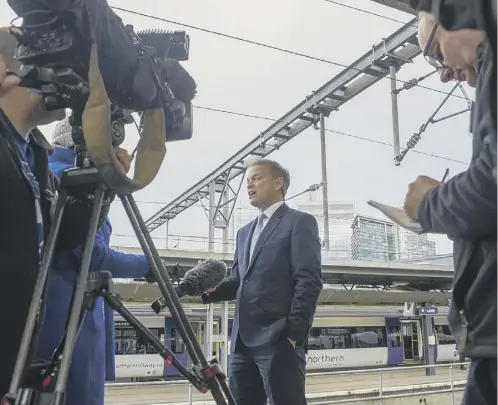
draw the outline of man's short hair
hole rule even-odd
[[[0,54],[6,66],[6,69],[14,72],[19,74],[21,63],[14,58],[15,51],[19,41],[9,32],[9,28],[5,27],[0,27]]]
[[[419,44],[422,39],[423,42],[427,42],[430,32],[437,23],[436,19],[433,14],[427,12],[421,11],[418,15],[418,35]]]
[[[269,167],[274,178],[279,178],[279,177],[283,179],[283,187],[282,192],[284,197],[286,196],[288,189],[290,185],[290,174],[288,170],[284,168],[281,164],[273,160],[267,159],[259,159],[251,163],[249,167],[260,166],[264,166]]]
[[[427,20],[435,23],[436,21],[436,20],[433,14],[430,13],[425,11],[420,11],[418,14],[418,20],[420,21],[426,19],[428,19]]]

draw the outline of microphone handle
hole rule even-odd
[[[151,307],[156,314],[158,314],[164,310],[167,306],[166,299],[165,301],[164,297],[160,297],[154,301],[151,305]],[[177,286],[175,286],[175,290],[179,298],[181,298],[186,295],[187,295],[187,290],[185,286],[185,283],[181,283]]]

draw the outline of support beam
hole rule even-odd
[[[398,167],[400,163],[396,160],[400,153],[400,141],[399,126],[398,103],[398,96],[396,90],[396,66],[392,64],[390,67],[391,93],[392,115],[393,137],[393,143],[395,163]]]
[[[328,189],[327,162],[326,145],[325,122],[325,117],[323,111],[320,114],[320,134],[321,156],[322,180],[322,202],[323,206],[324,228],[323,243],[323,247],[326,251],[330,251],[330,234],[329,230]]]
[[[423,349],[424,360],[424,364],[428,366],[426,369],[426,376],[434,376],[436,373],[436,369],[433,367],[436,363],[435,346],[436,348],[436,338],[433,323],[433,316],[425,313],[422,317]],[[430,308],[430,304],[424,302],[422,308]]]
[[[276,150],[309,127],[317,120],[320,112],[326,109],[330,111],[335,110],[389,74],[389,67],[394,59],[398,67],[411,62],[421,51],[416,44],[417,20],[413,19],[390,36],[375,46],[356,61],[304,100],[246,145],[223,164],[177,198],[167,205],[146,221],[148,230],[153,231],[165,223],[167,219],[171,219],[198,202],[203,197],[209,195],[209,186],[213,181],[216,185],[216,193],[220,199],[226,187],[231,187],[234,192],[234,197],[230,203],[235,203],[242,180],[238,183],[238,187],[232,187],[230,182],[243,175],[248,161],[254,158],[264,157]],[[215,212],[215,217],[219,215],[220,209],[219,203]]]

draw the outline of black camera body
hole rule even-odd
[[[160,108],[164,111],[168,142],[191,139],[193,132],[192,103],[196,90],[195,81],[179,63],[189,59],[190,37],[183,31],[147,31],[135,33],[131,25],[124,26],[121,21],[104,2],[98,2],[96,11],[105,13],[97,15],[97,21],[89,21],[92,10],[83,8],[79,13],[44,10],[29,12],[21,27],[11,26],[11,33],[16,36],[19,44],[16,51],[16,58],[21,64],[21,86],[43,95],[43,105],[46,110],[66,109],[83,110],[90,91],[88,76],[91,44],[95,41],[98,50],[99,66],[106,90],[114,111],[124,110],[142,113],[147,109]]]

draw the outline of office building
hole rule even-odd
[[[427,234],[421,235],[416,234],[398,226],[387,220],[361,215],[356,215],[352,223],[351,254],[353,260],[391,261],[422,258],[436,255],[436,243],[428,238]]]
[[[351,251],[352,260],[392,261],[390,260],[396,260],[396,234],[394,225],[392,222],[376,218],[360,215],[356,215],[352,224]]]
[[[326,259],[347,260],[351,260],[351,239],[352,233],[351,224],[353,220],[355,212],[354,202],[329,202],[328,206],[329,226],[329,251],[322,251],[322,258]],[[312,215],[316,218],[318,225],[320,238],[323,244],[324,238],[324,224],[323,201],[318,198],[317,193],[310,192],[306,197],[305,201],[296,203],[297,209],[301,211],[306,212]]]
[[[415,233],[398,226],[396,226],[397,230],[397,249],[399,253],[399,260],[413,259],[417,259],[435,256],[436,254],[436,242],[429,239],[427,234],[419,235]]]

